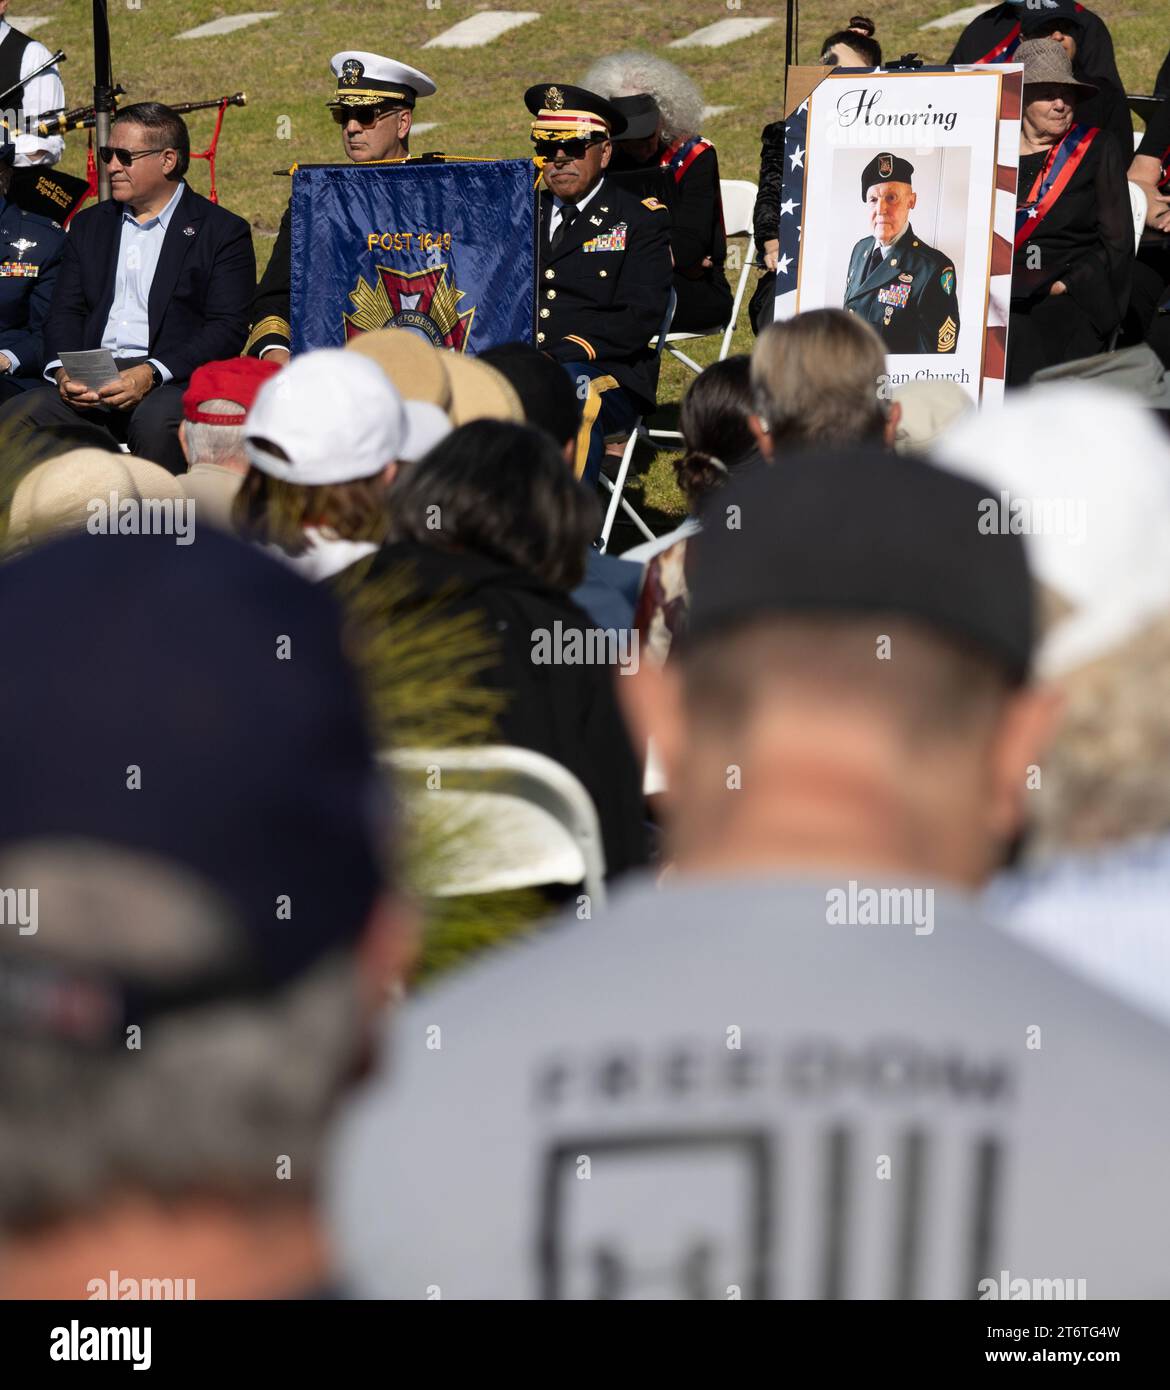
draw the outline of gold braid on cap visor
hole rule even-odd
[[[591,112],[581,111],[570,111],[556,112],[543,109],[532,124],[531,137],[533,141],[553,141],[567,139],[588,139],[600,135],[609,137],[609,126],[602,118]]]
[[[405,91],[377,91],[369,89],[345,89],[339,88],[335,96],[326,102],[327,108],[342,106],[364,107],[391,102],[399,102],[407,105],[411,105],[411,98]]]

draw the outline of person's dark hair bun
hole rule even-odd
[[[848,27],[851,30],[862,34],[868,37],[872,37],[876,31],[876,27],[874,21],[864,16],[855,16],[850,19]]]
[[[726,465],[712,455],[702,450],[691,449],[676,461],[676,475],[680,486],[689,499],[698,498],[727,481],[728,471]]]

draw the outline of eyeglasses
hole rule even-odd
[[[583,139],[570,139],[562,141],[534,141],[535,153],[539,156],[550,160],[555,158],[558,152],[563,152],[564,156],[571,160],[580,159],[596,142]]]
[[[122,147],[100,146],[97,153],[104,164],[108,165],[116,158],[120,164],[129,167],[136,160],[150,154],[160,153],[171,147],[162,147],[133,151]]]
[[[343,126],[355,121],[365,129],[374,125],[385,115],[399,113],[407,108],[389,105],[370,107],[339,106],[331,108],[332,117],[337,124]]]

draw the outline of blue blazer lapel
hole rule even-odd
[[[184,262],[199,237],[203,216],[199,198],[187,185],[170,219],[148,297],[148,322],[151,348],[155,345],[165,311]]]

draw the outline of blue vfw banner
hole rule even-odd
[[[535,172],[531,159],[407,164],[304,166],[293,174],[291,281],[292,352],[344,344],[354,335],[388,326],[411,328],[439,347],[474,354],[509,341],[532,342],[535,287]]]

